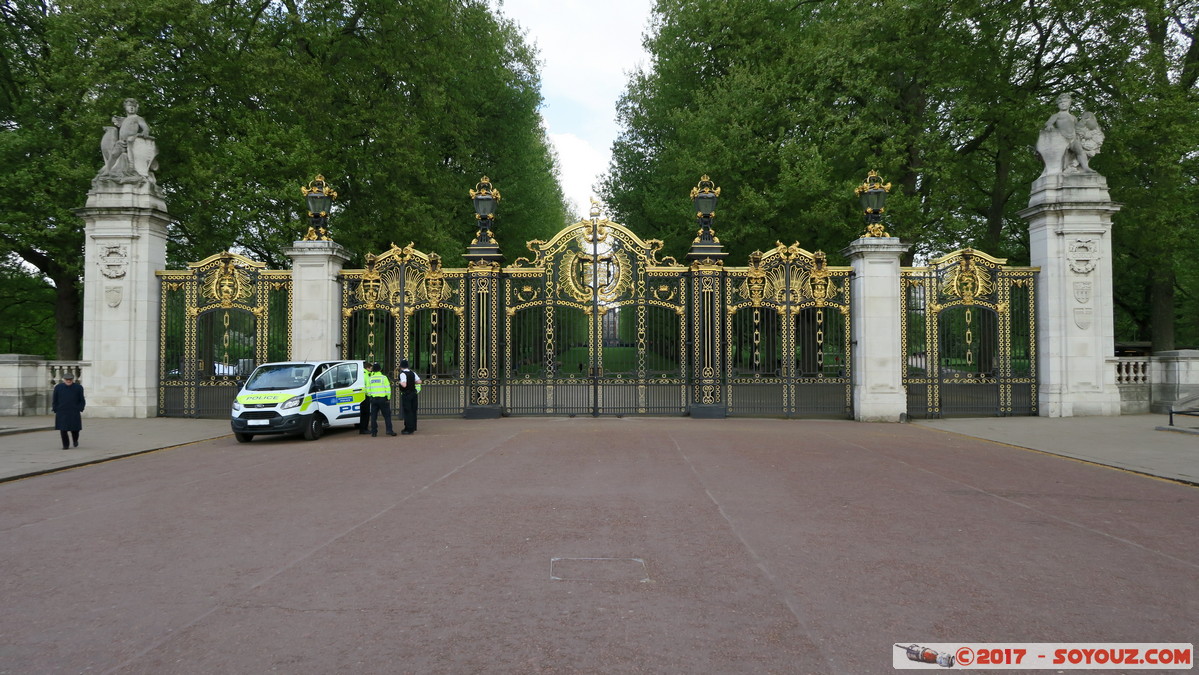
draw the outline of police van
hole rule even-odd
[[[237,395],[231,411],[231,427],[238,442],[250,442],[255,435],[278,434],[302,434],[306,440],[318,440],[326,427],[350,427],[357,424],[365,401],[367,363],[361,361],[322,361],[318,362],[282,362],[262,364],[255,369]]]

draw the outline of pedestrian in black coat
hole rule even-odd
[[[60,383],[54,387],[52,398],[52,411],[56,414],[55,429],[60,431],[63,450],[70,447],[69,440],[73,440],[74,447],[78,447],[79,435],[82,427],[81,414],[86,405],[83,387],[74,382],[74,375],[68,372]]]

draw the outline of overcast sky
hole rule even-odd
[[[573,216],[586,217],[594,182],[608,169],[612,141],[617,137],[616,103],[627,82],[628,72],[649,62],[640,44],[648,23],[652,0],[605,0],[601,2],[577,0],[491,0],[503,13],[526,30],[526,41],[536,45],[541,62],[543,105],[542,114],[549,137],[558,154],[562,185],[566,198],[574,203]],[[502,177],[496,177],[497,187],[502,190]]]

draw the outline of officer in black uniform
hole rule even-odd
[[[401,396],[401,406],[404,422],[404,427],[400,433],[407,435],[415,433],[417,426],[418,395],[421,378],[413,371],[409,369],[409,360],[403,359],[400,364],[401,370],[397,382],[400,388]]]

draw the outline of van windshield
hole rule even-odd
[[[275,364],[260,366],[253,374],[244,387],[247,391],[271,391],[292,389],[303,386],[307,383],[313,370],[313,364]]]

